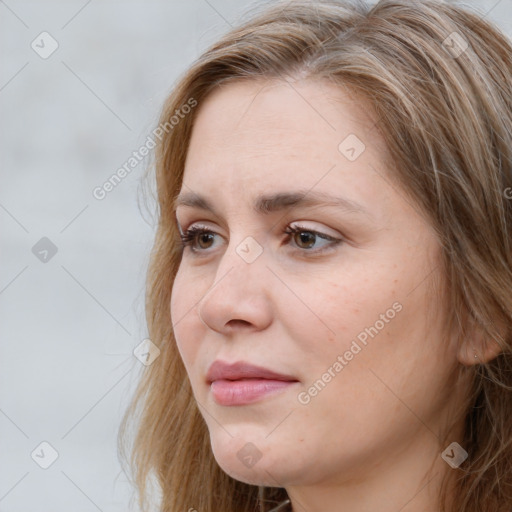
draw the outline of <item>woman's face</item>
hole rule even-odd
[[[288,487],[335,483],[369,476],[393,465],[418,464],[425,466],[425,457],[437,451],[438,435],[456,398],[452,383],[457,362],[455,346],[441,334],[441,317],[434,312],[439,304],[428,297],[440,275],[440,248],[433,230],[383,168],[384,146],[366,106],[329,83],[251,82],[229,84],[217,90],[200,106],[187,157],[181,194],[188,196],[176,210],[177,222],[182,232],[198,226],[205,232],[196,234],[184,251],[174,285],[170,306],[176,340],[200,410],[207,425],[215,458],[226,473],[246,483]],[[251,374],[218,374],[212,385],[206,376],[212,363],[219,360],[228,364],[245,362],[288,377],[287,383],[258,372]],[[287,234],[286,230],[299,228],[299,233]],[[435,310],[427,317],[429,305]]]

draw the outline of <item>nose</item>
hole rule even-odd
[[[272,273],[266,266],[263,253],[255,261],[244,260],[242,252],[238,253],[234,248],[228,247],[217,269],[214,281],[197,306],[198,317],[209,328],[224,335],[229,335],[241,330],[263,330],[272,322],[272,312],[270,290]]]

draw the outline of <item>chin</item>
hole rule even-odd
[[[229,441],[219,442],[212,441],[212,450],[216,461],[222,470],[231,477],[239,481],[252,485],[271,486],[271,487],[282,486],[281,481],[283,474],[283,470],[290,469],[284,454],[280,459],[278,454],[268,445],[262,446],[240,438],[230,438]]]
[[[232,466],[230,464],[224,465],[219,464],[222,470],[232,478],[243,483],[256,486],[274,487],[282,485],[275,483],[280,478],[273,478],[266,472],[260,469],[256,471],[256,468],[248,469],[244,471],[240,471],[238,467],[236,469]],[[273,475],[272,470],[269,474]]]

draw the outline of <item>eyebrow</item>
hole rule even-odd
[[[256,198],[253,209],[256,213],[265,214],[302,207],[329,206],[333,206],[338,208],[345,212],[360,214],[372,217],[369,211],[360,204],[346,198],[333,196],[329,194],[317,191],[298,190],[291,192],[281,192],[265,195],[261,195]],[[194,192],[186,192],[179,195],[174,199],[173,206],[175,212],[178,206],[186,206],[208,211],[218,216],[220,216],[212,204],[206,197]]]

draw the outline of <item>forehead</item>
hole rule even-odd
[[[345,90],[330,83],[308,81],[289,83],[282,81],[245,81],[230,83],[218,88],[199,106],[186,160],[183,191],[192,191],[204,195],[218,195],[252,197],[259,193],[296,188],[338,193],[353,199],[364,197],[371,201],[372,197],[380,193],[382,185],[373,168],[381,166],[383,143],[378,137],[374,121],[366,105]],[[357,158],[346,158],[347,144],[355,147]]]
[[[375,123],[368,114],[369,108],[348,91],[329,83],[321,81],[306,81],[291,83],[275,80],[271,81],[248,81],[229,83],[216,89],[199,107],[189,150],[191,158],[211,156],[231,158],[241,157],[260,158],[269,152],[288,157],[301,157],[306,152],[309,156],[331,154],[338,155],[338,146],[342,139],[352,132],[369,143],[369,135]],[[370,135],[376,141],[376,132]]]

